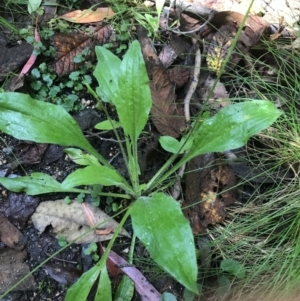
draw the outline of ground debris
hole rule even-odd
[[[55,234],[57,238],[61,236],[65,237],[66,241],[70,242],[82,235],[76,242],[79,244],[109,240],[113,235],[113,233],[102,235],[96,235],[93,231],[86,233],[90,228],[82,206],[79,202],[75,201],[68,205],[62,200],[58,200],[54,201],[45,201],[40,204],[31,218],[34,225],[40,232],[43,232],[48,225],[52,225]],[[101,210],[89,204],[86,204],[93,214],[95,218],[95,225],[100,225],[106,229],[110,228],[115,229],[118,225],[118,223],[112,219],[105,213]],[[127,231],[123,230],[120,234],[130,237]]]
[[[0,249],[0,293],[3,293],[20,280],[30,272],[29,268],[27,264],[23,262],[26,258],[27,254],[26,251],[20,251],[9,249]],[[32,275],[30,275],[16,287],[12,290],[19,290],[26,291],[33,290],[37,289],[37,286]]]
[[[225,219],[226,215],[225,207],[235,202],[238,197],[237,190],[233,188],[236,184],[236,179],[232,168],[227,165],[220,164],[215,154],[213,153],[210,153],[198,156],[190,161],[187,169],[185,202],[184,206],[189,208],[184,209],[184,213],[190,221],[194,234],[204,233],[208,225],[213,225],[219,223]]]

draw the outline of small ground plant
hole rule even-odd
[[[62,107],[36,100],[25,94],[15,93],[0,93],[0,130],[21,140],[29,140],[41,143],[51,143],[76,148],[65,148],[66,152],[74,162],[83,167],[71,173],[60,183],[47,174],[37,173],[13,179],[0,177],[0,183],[9,190],[34,195],[57,192],[83,192],[78,187],[83,185],[87,186],[98,185],[117,187],[124,193],[114,193],[112,197],[126,198],[132,201],[124,215],[113,237],[100,260],[73,285],[69,288],[65,301],[85,300],[93,284],[100,274],[98,289],[95,300],[101,295],[109,296],[111,291],[106,266],[106,262],[113,243],[127,218],[131,216],[134,233],[144,245],[155,262],[191,292],[198,293],[197,282],[197,262],[193,235],[189,223],[181,211],[180,204],[165,193],[160,187],[166,188],[173,183],[170,179],[180,167],[196,156],[210,152],[222,152],[243,146],[249,138],[272,124],[282,114],[271,101],[246,99],[223,109],[211,118],[207,114],[199,116],[186,136],[183,143],[173,143],[171,147],[165,144],[171,139],[163,139],[162,146],[166,149],[171,148],[173,153],[169,159],[147,183],[140,183],[140,169],[138,161],[138,140],[148,120],[152,102],[148,78],[139,42],[133,41],[122,61],[104,47],[96,46],[98,64],[93,74],[99,83],[95,93],[88,85],[88,88],[105,110],[102,101],[115,107],[119,120],[113,120],[107,115],[108,122],[115,133],[128,171],[128,179],[123,176],[100,154],[93,147],[84,136],[76,122]],[[115,129],[116,124],[121,126],[125,140],[124,145]],[[185,150],[185,156],[180,155]],[[86,195],[92,192],[88,189]]]

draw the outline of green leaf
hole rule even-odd
[[[89,154],[85,154],[81,151],[83,150],[72,148],[66,148],[68,149],[64,149],[64,150],[68,155],[72,161],[79,165],[96,165],[100,166],[100,164],[98,160],[93,156]]]
[[[65,298],[65,301],[78,301],[87,300],[88,295],[94,283],[98,277],[101,270],[101,266],[97,265],[95,265],[95,266],[86,272],[81,276],[77,282],[76,282],[68,289],[67,294]]]
[[[192,139],[187,139],[189,140],[185,143],[186,140],[188,140],[184,137],[182,137],[180,141],[179,141],[173,137],[169,136],[161,136],[159,139],[159,141],[163,149],[171,153],[177,154],[181,154],[192,146]],[[184,143],[184,147],[183,145]]]
[[[132,299],[134,292],[134,284],[133,282],[128,276],[124,275],[123,276],[117,288],[115,296],[114,301],[129,301]]]
[[[100,130],[112,130],[112,129],[120,127],[121,125],[120,123],[114,120],[106,120],[102,122],[101,122],[97,124],[96,124],[94,128]]]
[[[96,151],[85,138],[79,126],[75,120],[61,107],[53,104],[47,103],[33,99],[29,95],[13,92],[0,93],[0,130],[20,140],[28,140],[40,143],[47,143],[58,144],[66,146],[74,146],[85,149],[87,151],[97,156],[104,165],[106,162]]]
[[[98,184],[106,186],[116,186],[120,187],[126,191],[131,191],[130,187],[126,181],[116,170],[106,167],[99,165],[93,165],[80,169],[78,169],[72,173],[68,175],[66,179],[62,183],[62,187],[67,188],[71,188],[82,185],[93,185]]]
[[[95,46],[95,50],[98,62],[96,66],[95,70],[93,74],[98,82],[99,86],[96,90],[97,93],[102,100],[106,102],[110,102],[114,103],[117,96],[117,91],[119,90],[118,83],[118,75],[120,70],[121,60],[111,52],[105,48],[100,46]]]
[[[146,124],[151,109],[152,101],[149,85],[149,81],[143,57],[141,51],[140,45],[138,41],[134,41],[131,45],[128,51],[127,51],[121,64],[118,76],[118,96],[114,103],[116,107],[120,122],[126,135],[130,137],[133,143],[136,143],[139,136]]]
[[[238,148],[246,144],[247,140],[254,135],[271,125],[282,113],[281,111],[277,109],[273,103],[269,101],[259,100],[253,100],[228,106],[219,111],[216,115],[202,122],[200,126],[196,128],[193,134],[194,139],[193,146],[183,160],[187,161],[196,156],[210,152],[222,152],[224,151]]]
[[[182,213],[179,203],[170,197],[162,193],[156,193],[151,197],[140,197],[133,205],[131,213],[133,228],[137,236],[145,246],[156,263],[169,273],[178,281],[193,292],[198,293],[196,284],[197,276],[197,265],[193,234],[189,223]]]
[[[192,301],[194,300],[196,296],[194,292],[192,292],[185,288],[183,293],[183,297],[184,301]],[[200,293],[202,290],[202,285],[198,283],[197,282],[197,287]]]
[[[28,0],[28,10],[29,14],[30,14],[35,11],[40,7],[42,0]]]
[[[172,294],[168,292],[164,292],[161,297],[161,299],[160,297],[161,301],[177,301],[176,297]]]
[[[222,299],[226,296],[229,291],[231,286],[231,282],[230,281],[226,276],[222,275],[219,279],[218,282],[218,286],[216,290],[216,293],[219,298]]]
[[[245,276],[245,268],[242,264],[237,261],[233,259],[223,259],[220,266],[221,270],[227,272],[236,277],[240,279],[244,278]]]
[[[109,278],[107,270],[106,265],[104,265],[101,271],[98,288],[94,301],[111,301],[112,299],[111,283]]]
[[[8,178],[0,177],[0,183],[7,189],[11,191],[18,192],[24,192],[29,195],[37,195],[46,193],[59,192],[71,192],[75,190],[62,187],[61,183],[60,183],[55,180],[50,176],[42,173],[37,172],[33,173],[29,176],[20,177],[16,178]]]

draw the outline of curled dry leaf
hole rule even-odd
[[[84,10],[78,10],[67,13],[60,17],[62,19],[75,23],[88,23],[97,22],[101,21],[106,18],[109,18],[115,15],[111,8],[107,7],[103,7],[99,8],[94,11],[90,9]]]
[[[63,285],[70,285],[72,284],[79,279],[82,274],[82,271],[72,266],[65,266],[65,264],[60,263],[56,264],[52,263],[48,263],[43,266],[43,267],[51,278]]]
[[[73,202],[69,205],[65,204],[63,200],[58,200],[56,201],[47,201],[43,202],[37,207],[36,211],[32,216],[32,221],[35,227],[42,233],[48,225],[52,225],[56,237],[62,236],[66,238],[66,241],[70,242],[82,235],[83,236],[75,241],[79,244],[109,240],[112,236],[114,232],[104,235],[98,235],[92,231],[84,235],[90,228],[89,224],[82,206],[79,202]],[[90,204],[85,205],[92,213],[95,220],[95,224],[99,225],[99,229],[116,229],[118,225],[116,221],[112,219],[104,212]],[[120,234],[125,236],[130,237],[127,231],[123,229]]]
[[[175,103],[176,96],[175,93],[175,84],[171,81],[167,72],[162,65],[153,48],[152,42],[147,35],[147,31],[143,27],[139,26],[137,30],[138,37],[140,42],[149,77],[153,79],[150,82],[150,87],[153,103],[151,111],[151,118],[156,128],[161,134],[175,137],[179,137],[184,132],[186,127],[182,107]]]
[[[168,69],[167,72],[171,81],[176,84],[176,88],[180,88],[181,87],[187,83],[190,76],[190,70],[186,68],[178,66],[171,69]]]
[[[243,43],[246,47],[250,47],[258,43],[263,33],[265,32],[269,25],[270,24],[261,17],[254,15],[249,15],[247,18],[240,36],[239,41]],[[232,11],[221,11],[223,12],[216,13],[210,22],[212,28],[217,28],[218,30],[221,26],[225,25],[234,26],[236,29],[239,28],[243,21],[244,15],[240,13]]]
[[[175,138],[180,136],[186,129],[185,120],[182,109],[179,105],[175,103],[175,85],[171,81],[166,70],[162,67],[158,67],[153,70],[152,79],[150,83],[150,87],[153,103],[151,111],[151,118],[154,124],[157,129],[161,134],[171,136]]]
[[[7,218],[3,217],[0,216],[0,241],[1,241],[9,247],[20,250],[24,249],[25,239],[23,235]]]
[[[204,233],[208,225],[219,223],[225,219],[226,215],[225,207],[235,202],[238,196],[236,189],[232,188],[236,185],[236,179],[232,167],[220,164],[216,166],[216,159],[214,153],[207,153],[209,154],[201,155],[191,160],[188,164],[186,180],[186,205],[188,208],[184,210],[184,213],[190,221],[194,234]]]
[[[236,33],[236,28],[231,25],[224,25],[210,38],[206,39],[207,52],[206,56],[206,60],[208,68],[212,71],[218,74],[228,54],[230,48],[234,40]],[[229,61],[226,66],[226,70],[232,69],[237,64],[238,64],[241,58],[241,53],[245,52],[243,47],[237,43],[235,48],[238,49],[232,53]]]
[[[84,50],[88,52],[88,55],[84,56],[86,60],[94,61],[95,57],[94,48],[96,44],[100,45],[108,42],[111,36],[112,32],[111,27],[108,25],[104,26],[101,26],[96,29],[93,36],[81,34],[71,33],[58,33],[54,35],[53,40],[54,45],[56,52],[54,67],[55,72],[60,76],[66,75],[73,71],[78,69],[79,64],[76,64],[74,61],[75,56],[81,54]]]

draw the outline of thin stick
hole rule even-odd
[[[196,48],[195,53],[195,63],[193,77],[188,91],[185,97],[184,102],[184,112],[187,125],[188,124],[190,123],[190,101],[197,87],[199,79],[200,74],[201,62],[201,53],[200,48],[198,42],[194,37],[192,41]]]
[[[200,74],[201,60],[201,53],[199,45],[196,39],[194,38],[193,37],[192,41],[196,48],[195,53],[195,63],[193,77],[188,91],[185,97],[184,102],[184,111],[186,122],[186,124],[190,124],[190,101],[197,87],[199,79]],[[186,164],[183,164],[179,169],[178,171],[177,178],[172,190],[172,196],[175,200],[176,199],[178,198],[181,192],[181,180],[183,176],[186,166]]]

